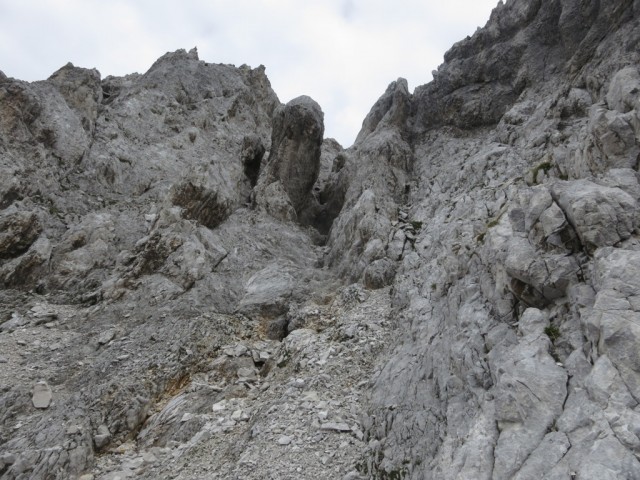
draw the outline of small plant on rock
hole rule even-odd
[[[532,173],[533,182],[537,184],[538,182],[538,175],[540,171],[543,171],[546,175],[551,170],[553,166],[552,163],[548,162],[549,161],[545,161],[533,168]]]
[[[487,223],[487,228],[492,228],[498,225],[499,221],[499,218],[497,218],[492,220]]]
[[[560,336],[560,331],[558,327],[554,325],[550,325],[546,327],[545,326],[544,332],[549,338],[553,344]]]

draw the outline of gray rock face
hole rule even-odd
[[[334,283],[329,272],[316,272],[318,257],[310,239],[301,230],[244,208],[255,183],[264,151],[270,146],[272,114],[279,103],[262,69],[204,64],[194,52],[177,51],[158,60],[146,74],[101,80],[96,72],[67,65],[44,82],[29,84],[4,77],[1,81],[0,219],[2,223],[0,265],[3,364],[0,400],[0,455],[15,455],[15,461],[2,463],[2,478],[30,478],[75,477],[92,468],[95,450],[104,452],[137,434],[162,395],[173,395],[182,388],[196,364],[206,364],[208,355],[240,330],[262,332],[269,327],[271,294],[256,295],[256,278],[278,259],[288,259],[288,271],[275,270],[276,280],[289,282],[282,303],[324,296],[322,285]],[[33,397],[29,387],[41,378],[56,386],[55,404],[46,405],[41,393]],[[46,322],[31,314],[31,306],[45,302],[55,314]],[[68,434],[67,421],[78,427]],[[244,308],[251,298],[252,310]],[[278,306],[286,313],[287,303]]]
[[[552,186],[552,192],[558,204],[566,214],[568,220],[575,230],[586,250],[592,252],[599,247],[614,245],[630,237],[638,223],[637,204],[634,198],[620,189],[600,186],[586,180],[579,180],[566,184],[562,182]]]
[[[292,100],[284,106],[279,107],[274,113],[271,150],[262,175],[258,204],[263,204],[270,213],[280,218],[290,218],[292,213],[282,214],[284,208],[275,204],[289,202],[296,216],[309,206],[311,199],[310,192],[318,177],[320,166],[320,160],[324,129],[322,110],[318,104],[309,97],[303,96]]]
[[[365,473],[373,478],[576,478],[597,475],[634,479],[640,466],[634,456],[635,435],[627,435],[633,421],[635,373],[633,311],[621,293],[608,291],[609,275],[621,275],[630,295],[637,242],[637,123],[635,117],[637,70],[638,57],[619,47],[640,34],[634,22],[639,10],[631,2],[597,3],[511,1],[497,7],[486,27],[452,48],[431,84],[415,89],[408,119],[388,129],[408,139],[414,165],[406,218],[421,224],[414,240],[401,250],[396,244],[403,235],[391,232],[394,259],[402,251],[393,291],[400,332],[391,356],[375,378],[364,426],[372,441]],[[617,22],[620,32],[604,34],[610,21]],[[616,307],[615,320],[605,312]],[[364,227],[354,239],[372,230]],[[362,131],[371,139],[367,122]]]
[[[165,54],[143,75],[101,79],[97,72],[67,65],[43,82],[28,83],[0,76],[0,475],[6,479],[91,478],[244,478],[501,479],[640,478],[640,355],[640,239],[638,233],[640,122],[638,115],[640,3],[623,0],[604,2],[510,0],[497,6],[485,28],[453,46],[432,82],[410,93],[405,80],[393,81],[364,121],[355,144],[347,149],[323,137],[322,110],[306,96],[281,106],[261,68],[213,65],[200,61],[195,50]]]
[[[14,257],[26,251],[37,238],[41,231],[41,227],[38,221],[37,216],[34,212],[12,211],[8,209],[3,212],[0,218],[0,228],[2,232],[0,235],[0,258],[7,258]]]
[[[389,256],[395,261],[401,246],[392,242],[396,231],[401,229],[397,222],[408,219],[399,217],[399,208],[406,200],[411,188],[410,175],[413,165],[413,152],[402,134],[402,127],[407,119],[409,96],[406,81],[401,79],[391,84],[383,96],[372,109],[364,123],[355,145],[334,159],[334,173],[331,182],[326,188],[327,194],[339,200],[339,214],[333,223],[327,243],[329,247],[328,263],[342,275],[352,280],[362,280],[368,266]],[[392,269],[385,268],[386,283],[393,278]],[[368,168],[361,168],[364,163]]]

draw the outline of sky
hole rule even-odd
[[[146,71],[158,57],[169,51],[197,47],[200,59],[210,63],[264,65],[273,88],[283,104],[299,95],[309,95],[321,105],[325,115],[325,136],[335,138],[345,147],[352,145],[367,113],[389,84],[400,76],[407,79],[411,90],[432,80],[431,72],[443,62],[443,55],[453,44],[485,25],[497,0],[134,0],[0,0],[0,70],[9,76],[29,81],[45,79],[69,61],[78,66],[98,69],[103,77]]]

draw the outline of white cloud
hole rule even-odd
[[[257,65],[264,64],[274,89],[283,102],[305,93],[319,102],[325,113],[326,135],[335,137],[346,146],[353,141],[368,110],[391,82],[400,76],[407,78],[411,88],[431,80],[430,72],[440,64],[445,50],[486,22],[497,0],[449,0],[442,2],[419,0],[305,0],[184,0],[180,2],[161,0],[0,0],[0,69],[8,75],[30,81],[45,78],[69,61],[81,66],[98,68],[104,76],[146,71],[158,57],[168,51],[197,46],[201,58],[209,62]]]

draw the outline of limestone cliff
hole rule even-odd
[[[640,245],[638,235],[640,191],[640,1],[510,0],[497,6],[486,26],[451,48],[431,82],[410,93],[405,79],[394,81],[368,114],[354,145],[346,149],[325,138],[321,106],[306,96],[281,105],[262,69],[200,62],[196,50],[165,54],[145,74],[101,79],[98,72],[67,65],[42,82],[27,83],[0,75],[0,473],[6,479],[103,478],[244,478],[507,479],[640,478]]]

